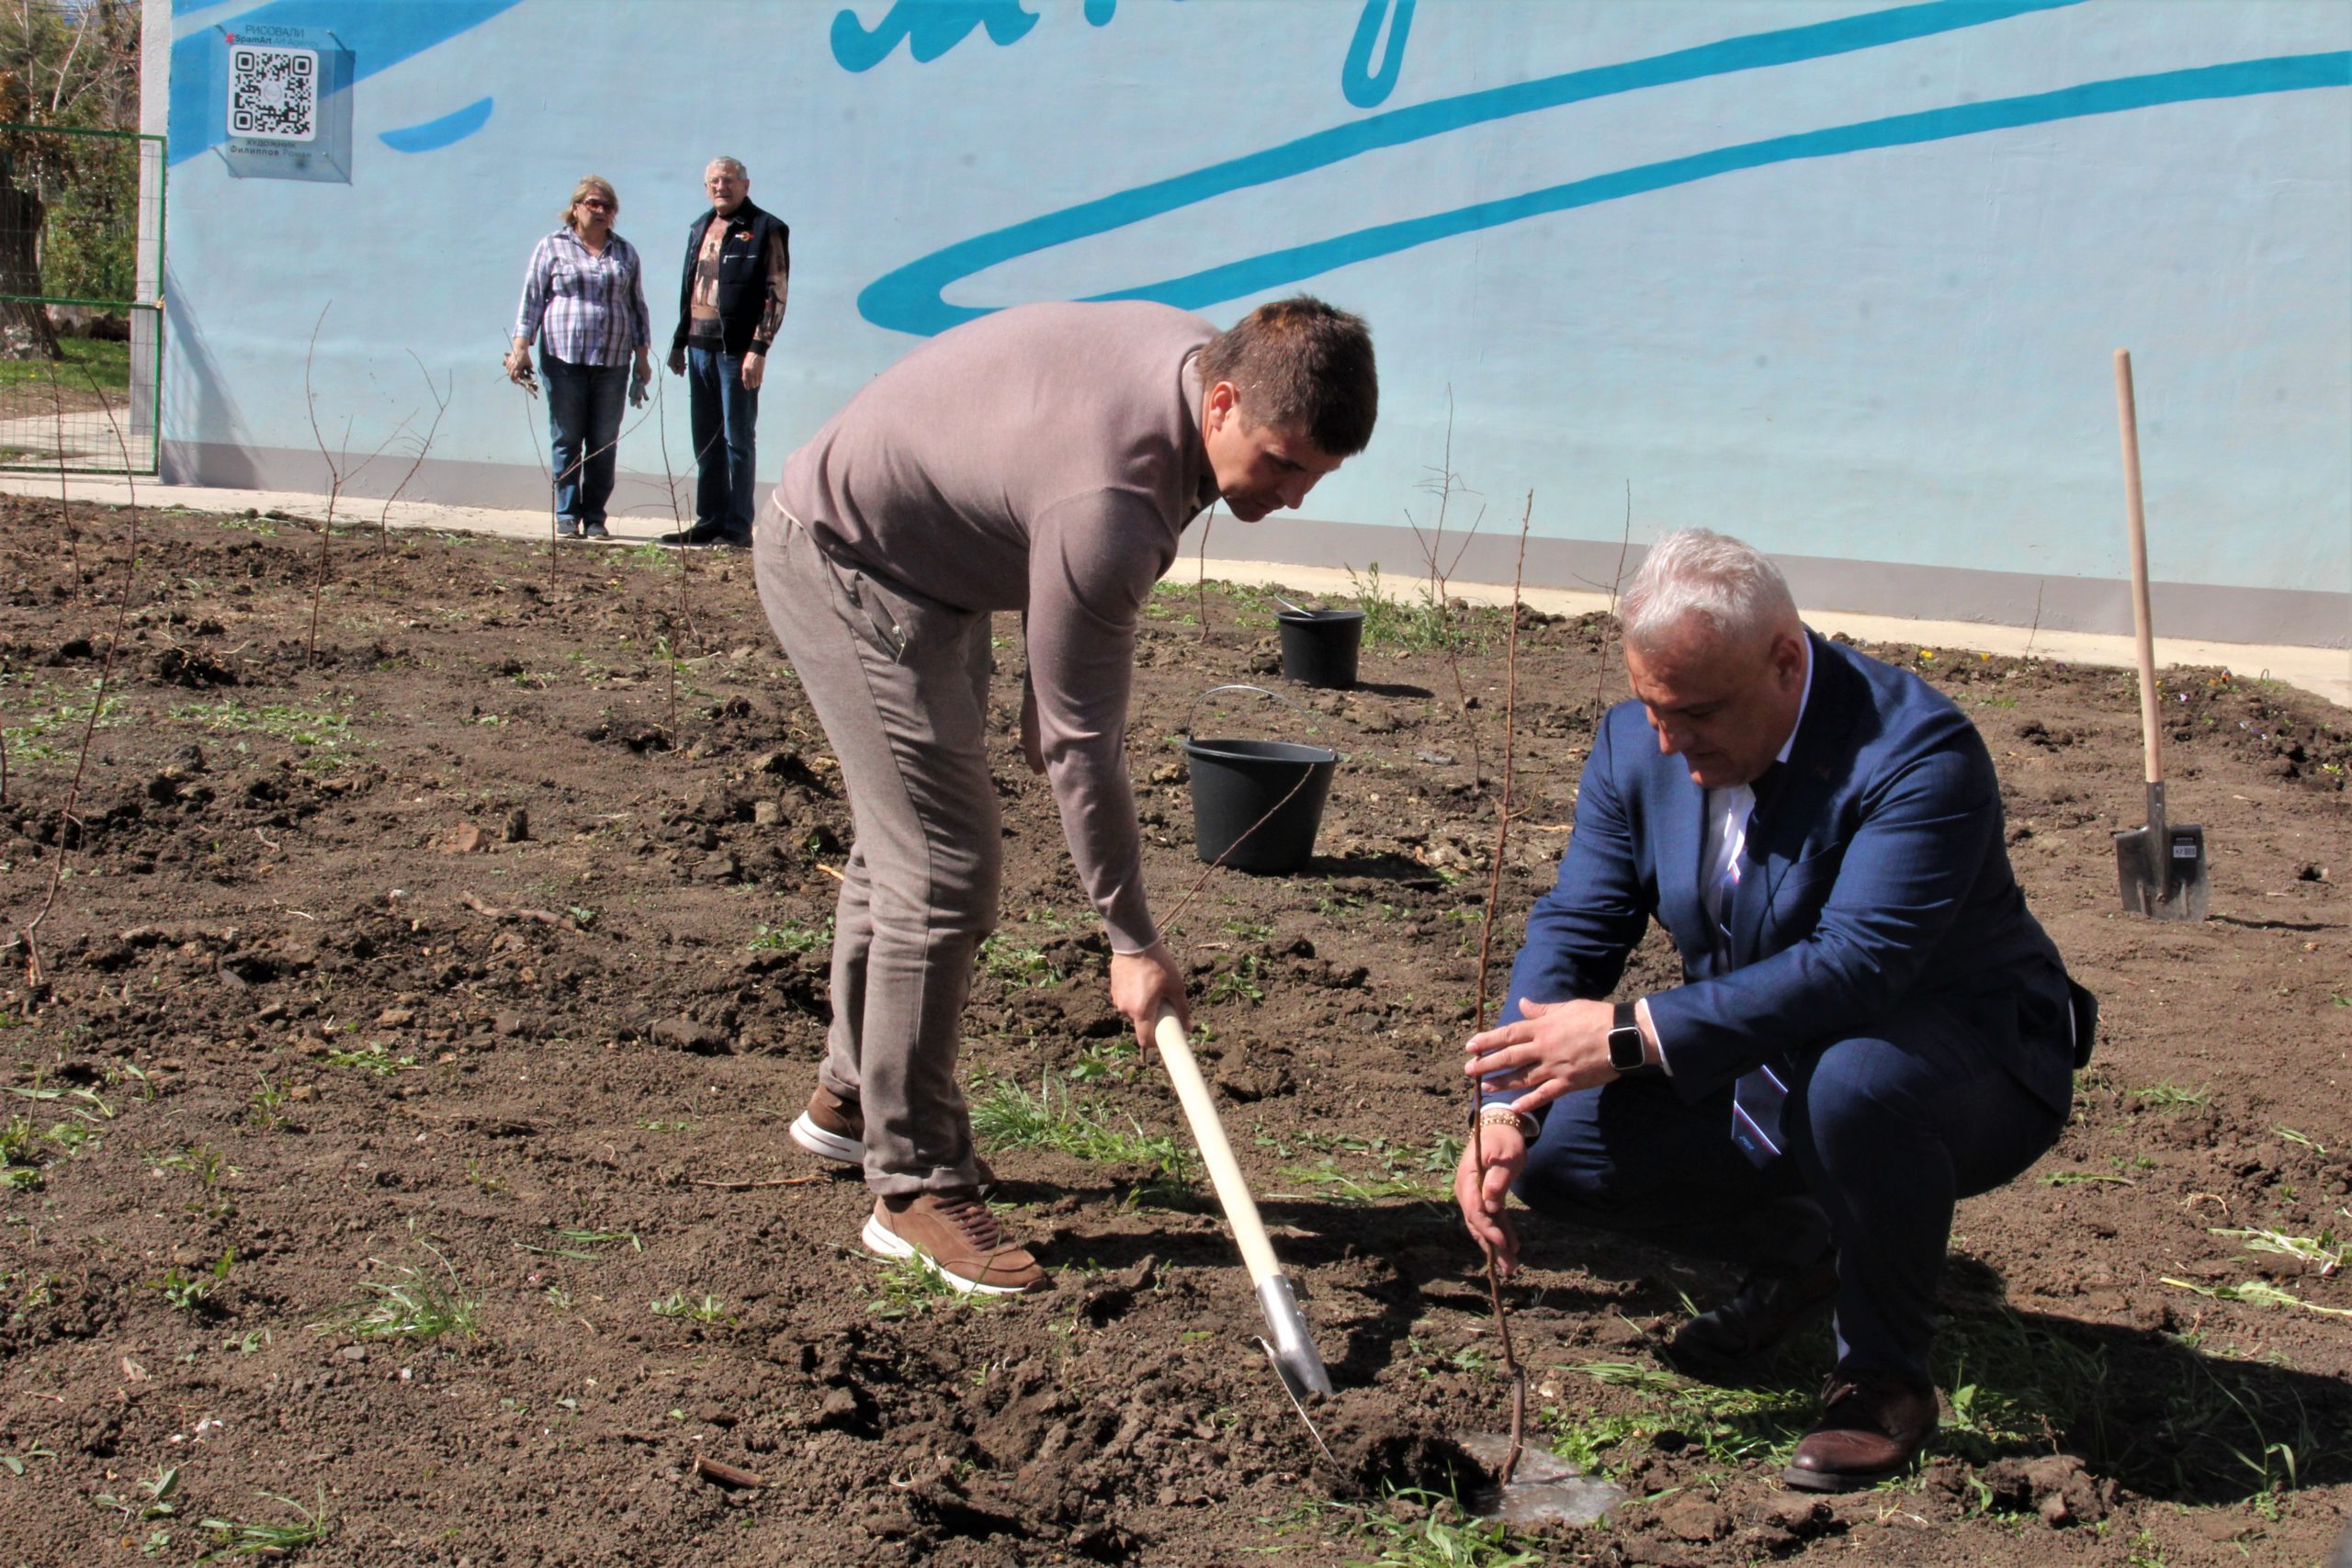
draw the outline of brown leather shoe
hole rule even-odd
[[[1007,1240],[996,1217],[973,1188],[881,1197],[865,1227],[862,1241],[870,1251],[892,1258],[916,1258],[956,1290],[967,1293],[1018,1293],[1040,1288],[1045,1282],[1044,1270],[1029,1252]]]
[[[1681,1325],[1664,1352],[1664,1359],[1678,1370],[1706,1382],[1736,1382],[1752,1375],[1788,1337],[1831,1304],[1838,1286],[1835,1253],[1800,1269],[1759,1270],[1750,1275],[1730,1302]]]
[[[1867,1488],[1904,1472],[1914,1462],[1938,1429],[1939,1409],[1935,1392],[1883,1378],[1835,1379],[1827,1392],[1824,1415],[1798,1446],[1782,1479],[1791,1487],[1817,1492],[1843,1492]]]

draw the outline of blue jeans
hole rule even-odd
[[[692,438],[698,471],[695,510],[697,525],[713,525],[741,543],[750,541],[755,504],[755,427],[760,392],[742,386],[742,356],[693,345],[687,350]]]
[[[540,361],[547,389],[557,514],[578,525],[604,524],[616,470],[616,443],[626,405],[628,367],[585,365],[560,360],[542,349]]]
[[[1642,1076],[1566,1096],[1552,1106],[1516,1191],[1534,1213],[1635,1237],[1682,1254],[1768,1268],[1812,1263],[1834,1241],[1839,1267],[1836,1311],[1840,1374],[1879,1373],[1926,1386],[1939,1283],[1956,1201],[2005,1185],[2055,1143],[2066,1122],[1996,1062],[1944,1010],[1921,1006],[1885,1021],[1876,1032],[1796,1053],[1783,1122],[1788,1153],[1758,1169],[1730,1141],[1731,1088],[1687,1104],[1666,1078]]]

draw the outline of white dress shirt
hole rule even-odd
[[[1747,834],[1756,797],[1748,784],[1705,789],[1703,806],[1705,825],[1700,865],[1700,889],[1703,908],[1720,942],[1727,941],[1725,919],[1742,872]],[[1800,644],[1806,663],[1797,715],[1776,754],[1776,762],[1786,763],[1809,699],[1813,668],[1808,639]],[[1645,997],[1636,1002],[1637,1020],[1645,1037],[1657,1043],[1660,1064],[1668,1076],[1672,1075],[1670,1058],[1651,1021]]]

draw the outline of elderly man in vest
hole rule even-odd
[[[689,377],[692,441],[697,469],[695,523],[686,529],[662,536],[661,544],[750,546],[755,502],[755,423],[767,360],[786,313],[789,270],[788,226],[748,200],[750,179],[741,161],[720,156],[707,164],[703,181],[712,206],[690,225],[681,287],[679,315],[668,364],[672,373]]]

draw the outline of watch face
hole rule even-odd
[[[1643,1039],[1638,1027],[1611,1028],[1607,1036],[1611,1066],[1621,1073],[1635,1070],[1645,1064],[1645,1055]]]

